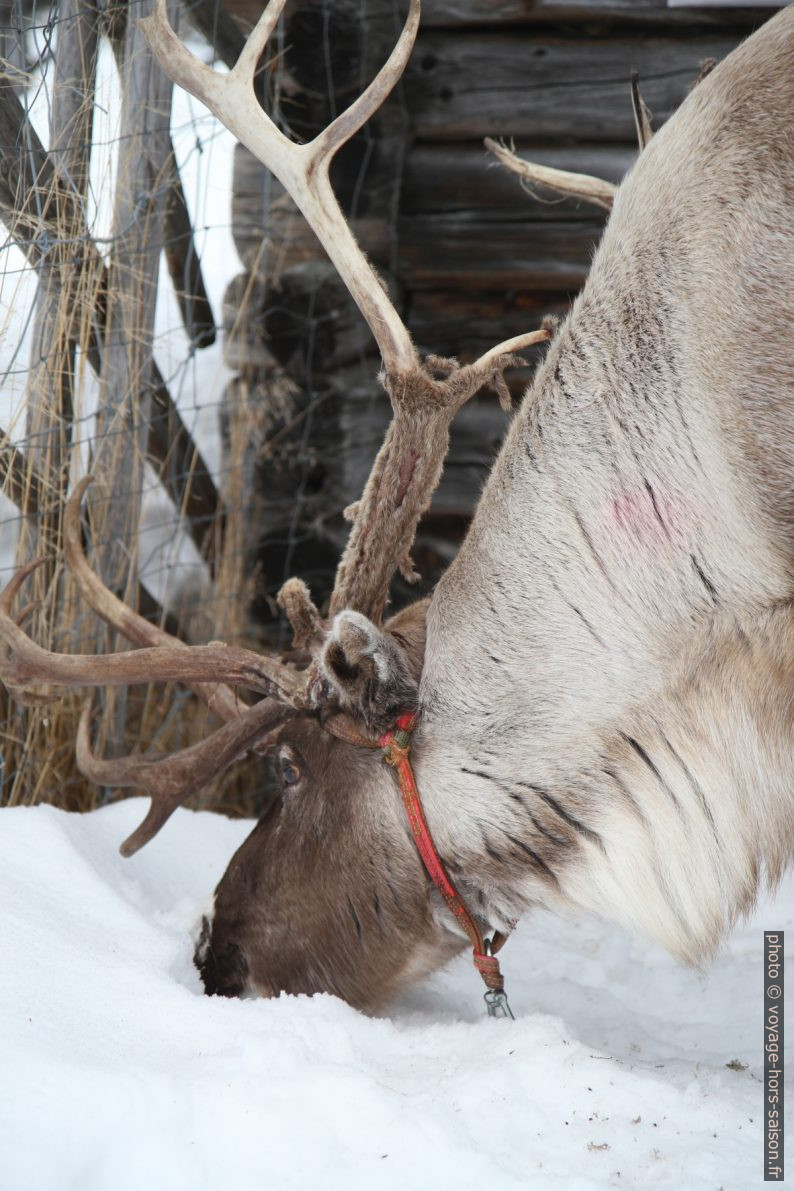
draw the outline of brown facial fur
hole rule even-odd
[[[373,1008],[383,1002],[416,973],[413,959],[424,948],[435,957],[431,967],[454,954],[460,944],[440,930],[433,917],[426,879],[402,815],[399,793],[378,752],[372,753],[328,736],[315,719],[306,716],[283,728],[275,748],[301,770],[301,780],[283,788],[232,860],[216,892],[214,915],[197,950],[197,961],[207,992],[225,995],[333,992],[359,1008]]]
[[[383,1003],[404,984],[452,957],[463,944],[436,922],[429,886],[407,825],[396,782],[377,750],[371,751],[338,739],[325,730],[316,716],[295,717],[275,734],[272,747],[277,772],[283,765],[288,780],[281,781],[275,798],[232,860],[217,890],[212,920],[204,919],[195,958],[207,993],[225,995],[333,992],[357,1007],[371,1009]],[[380,646],[390,636],[389,658],[400,657],[400,684],[410,681],[414,700],[424,652],[425,606],[424,601],[396,615],[383,631],[372,629]],[[340,662],[343,680],[350,680],[349,703],[365,691],[366,728],[390,715],[395,687],[386,682],[384,706],[373,701],[372,658],[361,652],[361,641],[353,634],[354,655]]]

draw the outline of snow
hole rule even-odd
[[[479,1189],[542,1191],[637,1187],[739,1191],[761,1184],[761,930],[791,928],[794,880],[734,934],[706,975],[683,970],[665,953],[595,920],[563,921],[541,913],[526,919],[503,953],[515,1023],[484,1016],[479,979],[463,958],[404,998],[386,1017],[367,1018],[332,997],[231,1001],[204,997],[192,961],[191,933],[204,904],[250,824],[180,810],[146,850],[125,862],[116,848],[143,816],[141,800],[129,800],[80,817],[47,807],[0,809],[0,1191],[267,1191]],[[223,289],[239,266],[228,229],[232,140],[193,100],[176,90],[172,128],[213,306],[219,315]],[[169,280],[163,275],[156,321],[156,358],[213,471],[221,466],[217,411],[227,374],[217,345],[189,359]],[[35,276],[9,244],[0,255],[0,423],[16,442],[24,438],[24,392]],[[141,555],[158,598],[179,571],[198,566],[164,496],[151,481]],[[92,227],[103,250],[109,232],[118,100],[114,66],[104,52],[95,135]],[[0,564],[11,565],[18,516],[7,501],[0,506]],[[92,432],[95,392],[81,393],[81,449]],[[46,139],[48,90],[43,85],[31,98],[36,126]]]
[[[181,810],[146,850],[125,862],[116,847],[143,815],[144,801],[134,798],[82,816],[45,806],[0,810],[0,1056],[0,1191],[140,1191],[308,1189],[499,1189],[701,1188],[743,1191],[761,1183],[761,930],[792,927],[794,879],[735,933],[706,975],[680,969],[668,955],[595,920],[565,921],[541,913],[527,918],[502,954],[516,1022],[485,1017],[478,978],[464,957],[411,993],[382,1018],[366,1017],[331,996],[238,1001],[204,997],[192,961],[191,929],[250,823]]]

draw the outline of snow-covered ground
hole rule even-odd
[[[125,862],[116,847],[143,816],[139,799],[83,816],[70,816],[49,807],[4,809],[0,818],[0,1191],[357,1191],[466,1191],[477,1188],[578,1191],[610,1187],[743,1191],[761,1184],[761,929],[794,929],[794,880],[735,934],[706,976],[682,970],[664,953],[593,920],[563,921],[539,914],[524,923],[503,954],[515,1023],[485,1018],[479,982],[465,958],[417,989],[383,1018],[366,1018],[330,996],[241,1002],[205,998],[192,965],[191,929],[248,824],[179,811],[151,846]],[[193,101],[176,91],[173,130],[212,302],[218,315],[224,286],[239,267],[227,228],[231,140]],[[217,408],[226,378],[218,346],[188,360],[169,281],[163,274],[154,353],[212,469],[220,467]],[[24,396],[34,281],[15,248],[0,250],[0,424],[16,442],[24,439]],[[95,233],[101,248],[108,233],[117,101],[113,65],[104,53],[94,155]],[[173,569],[191,565],[190,547],[177,535],[165,496],[154,485],[148,497],[147,538],[140,549],[158,595]],[[16,513],[0,502],[0,566],[11,566]],[[38,132],[46,138],[47,92],[42,86],[32,107]],[[90,438],[96,394],[85,392],[79,435]]]
[[[503,954],[515,1022],[484,1017],[478,979],[465,958],[417,989],[387,1016],[369,1019],[332,997],[239,1001],[204,997],[191,960],[191,931],[198,913],[250,824],[207,813],[178,812],[149,848],[125,862],[116,847],[140,819],[145,804],[136,798],[80,817],[45,806],[0,810],[0,1190],[5,1191],[292,1191],[525,1189],[662,1188],[744,1191],[761,1184],[761,930],[794,928],[794,879],[733,936],[707,975],[684,971],[662,952],[593,920],[573,922],[539,914],[523,923]]]

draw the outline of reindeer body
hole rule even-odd
[[[232,72],[223,78],[193,57],[168,25],[165,0],[159,0],[146,32],[170,75],[206,102],[279,177],[309,219],[359,304],[381,349],[394,418],[357,508],[325,624],[301,583],[291,580],[279,595],[308,666],[217,644],[187,648],[121,604],[91,573],[81,548],[79,509],[85,481],[74,490],[64,518],[67,563],[92,608],[141,649],[108,657],[50,654],[28,640],[10,606],[30,567],[21,569],[0,597],[0,675],[13,690],[52,680],[70,686],[179,679],[225,722],[205,740],[167,759],[93,757],[85,711],[78,736],[78,764],[96,782],[149,789],[153,807],[122,849],[128,856],[151,838],[181,801],[251,750],[272,755],[278,780],[277,794],[228,866],[203,925],[195,957],[208,993],[332,992],[369,1009],[462,949],[467,941],[422,866],[392,773],[370,744],[404,712],[421,711],[414,746],[416,776],[437,848],[476,920],[475,935],[507,929],[533,905],[596,911],[661,942],[685,962],[704,961],[736,916],[751,907],[762,880],[775,883],[794,848],[794,349],[794,8],[782,11],[706,78],[650,143],[621,187],[589,277],[508,433],[460,553],[432,597],[379,624],[395,567],[408,574],[413,534],[440,475],[450,418],[486,382],[506,391],[501,373],[543,330],[500,344],[471,365],[421,359],[334,203],[328,172],[332,155],[381,103],[406,64],[420,16],[416,0],[390,59],[358,99],[308,145],[291,144],[259,107],[252,84],[285,0],[270,0]],[[266,696],[250,707],[237,698],[240,686]]]
[[[411,700],[422,710],[414,750],[416,776],[439,853],[484,929],[508,930],[531,906],[595,911],[660,942],[686,963],[703,963],[737,915],[751,907],[762,879],[775,883],[794,848],[794,632],[791,609],[794,584],[794,151],[787,140],[794,103],[794,9],[781,13],[705,79],[642,154],[619,192],[587,284],[554,342],[508,433],[460,552],[429,602],[407,609],[382,630],[355,611],[338,614],[323,655],[323,671],[343,703],[384,725]],[[330,990],[370,1007],[463,948],[467,941],[423,873],[391,774],[373,754],[338,741],[330,750],[307,722],[298,753],[323,788],[320,796],[287,793],[276,819],[245,842],[222,880],[197,958],[210,992]],[[285,848],[299,816],[303,843],[288,860]],[[284,894],[285,865],[302,871]],[[294,726],[282,738],[292,757]],[[308,864],[306,838],[317,841]]]
[[[441,852],[455,859],[487,921],[504,930],[532,904],[593,909],[658,940],[686,962],[707,958],[737,914],[752,906],[762,873],[774,883],[794,849],[794,629],[794,142],[794,11],[788,9],[768,24],[703,81],[646,149],[621,187],[592,271],[509,431],[465,542],[429,605],[417,771]]]

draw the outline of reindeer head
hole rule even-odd
[[[393,721],[397,710],[414,704],[424,645],[424,601],[393,617],[382,632],[356,614],[341,613],[334,624],[322,654],[323,681],[336,688],[339,701],[363,709],[354,719],[349,712],[325,717],[297,713],[273,733],[270,744],[276,791],[256,827],[236,853],[216,891],[212,914],[203,920],[195,958],[207,992],[225,995],[333,992],[359,1008],[379,1006],[401,986],[449,958],[463,945],[434,911],[431,890],[411,836],[392,773],[383,762],[381,751],[363,744],[360,731],[376,732]]]
[[[189,647],[149,624],[115,597],[91,571],[81,549],[80,504],[89,478],[79,483],[64,513],[65,558],[85,598],[104,620],[141,649],[113,655],[54,655],[34,645],[11,614],[15,595],[36,562],[18,572],[0,599],[0,677],[24,699],[38,682],[93,686],[170,680],[184,682],[224,723],[201,743],[168,757],[95,758],[89,742],[90,707],[83,712],[77,739],[77,762],[86,776],[105,785],[144,788],[152,797],[150,813],[121,849],[129,856],[153,837],[178,805],[247,753],[271,755],[280,790],[233,859],[217,890],[213,918],[204,925],[196,956],[208,991],[228,994],[332,991],[361,1006],[378,1004],[403,982],[443,962],[464,944],[438,914],[391,775],[373,743],[399,714],[415,708],[424,652],[425,604],[419,603],[380,627],[390,582],[398,567],[407,578],[417,578],[409,555],[417,525],[441,476],[450,420],[467,399],[488,383],[509,401],[502,373],[518,360],[512,352],[548,338],[545,329],[504,342],[470,365],[431,357],[423,365],[385,290],[358,247],[333,196],[328,176],[331,158],[390,93],[407,61],[418,27],[419,0],[412,0],[407,22],[391,57],[364,93],[309,145],[295,145],[277,130],[254,97],[254,73],[286,0],[271,0],[230,75],[220,76],[189,53],[168,24],[164,0],[145,24],[151,45],[167,73],[208,105],[281,181],[309,220],[373,330],[383,358],[383,381],[395,413],[360,502],[350,513],[353,525],[324,621],[301,581],[288,581],[280,595],[303,665],[216,643]],[[240,702],[240,688],[261,696],[253,705]]]
[[[112,655],[57,655],[40,648],[26,636],[12,613],[15,596],[37,562],[20,569],[0,597],[0,674],[21,701],[52,698],[29,691],[42,682],[70,685],[113,685],[179,678],[226,722],[200,744],[168,756],[104,760],[92,754],[89,736],[90,703],[83,709],[77,742],[78,765],[87,776],[103,785],[141,787],[151,794],[152,806],[143,823],[120,847],[129,857],[151,839],[180,804],[249,750],[270,762],[275,787],[255,828],[232,859],[216,891],[212,915],[203,919],[195,959],[207,992],[226,995],[333,992],[360,1008],[380,1005],[401,986],[443,962],[461,948],[463,941],[446,927],[415,847],[392,773],[384,763],[378,737],[406,707],[415,707],[424,654],[427,601],[418,601],[379,627],[359,612],[341,611],[327,629],[308,603],[304,587],[293,580],[282,595],[305,648],[305,633],[315,634],[312,660],[303,667],[218,643],[188,648],[142,619],[101,584],[83,553],[79,510],[89,477],[78,484],[66,507],[64,522],[66,563],[86,599],[101,618],[144,648]],[[248,708],[240,704],[230,682],[260,691],[266,696]]]

